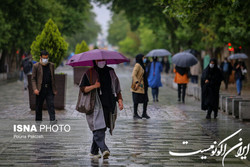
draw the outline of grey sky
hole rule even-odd
[[[96,21],[101,25],[102,29],[103,36],[106,37],[108,33],[107,34],[108,26],[108,22],[111,18],[111,14],[110,10],[108,10],[106,6],[102,5],[101,7],[98,7],[95,3],[91,2],[92,6],[93,4],[93,10],[95,14],[96,12]]]

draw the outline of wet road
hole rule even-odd
[[[78,87],[73,85],[72,67],[67,67],[63,68],[59,68],[57,72],[63,72],[68,74],[67,80],[66,105],[65,110],[57,111],[58,124],[70,126],[70,132],[50,132],[46,131],[38,132],[13,132],[13,125],[22,124],[22,125],[35,124],[34,120],[35,112],[29,110],[28,99],[28,93],[22,90],[23,87],[21,82],[15,82],[0,86],[0,131],[1,135],[0,144],[0,166],[191,166],[222,166],[222,156],[210,156],[211,152],[182,157],[178,157],[170,155],[169,151],[178,152],[191,152],[208,148],[215,140],[219,142],[236,131],[242,128],[241,133],[230,140],[228,149],[239,143],[239,136],[243,139],[245,145],[250,142],[249,138],[250,134],[249,123],[243,123],[220,112],[217,120],[204,120],[206,113],[200,110],[200,102],[189,96],[186,97],[186,104],[179,104],[177,101],[177,93],[174,89],[169,88],[164,85],[160,90],[159,103],[153,103],[151,94],[149,89],[150,102],[148,108],[148,113],[152,118],[148,120],[132,120],[132,101],[130,89],[131,77],[131,68],[123,67],[116,69],[116,71],[120,80],[124,99],[124,110],[119,112],[113,137],[107,133],[107,144],[111,152],[111,157],[107,160],[101,160],[91,159],[88,155],[91,143],[92,135],[88,128],[84,114],[81,114],[74,110],[78,92]],[[235,157],[235,152],[231,152],[225,159],[225,166],[249,166],[249,161],[245,160],[243,161]],[[43,114],[44,120],[48,120],[48,114],[45,110]],[[139,105],[139,112],[142,113],[142,105]],[[49,126],[48,122],[44,121],[43,124]],[[161,78],[164,82],[165,75]],[[207,159],[202,159],[205,155]],[[188,144],[184,143],[188,140]]]

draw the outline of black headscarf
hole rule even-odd
[[[211,58],[210,61],[209,65],[208,63],[208,68],[211,73],[213,73],[218,72],[219,68],[218,69],[217,59],[215,58]],[[213,62],[214,62],[214,67],[212,68],[210,67],[210,63]]]
[[[146,92],[148,86],[147,75],[145,67],[142,59],[144,56],[143,54],[138,54],[136,57],[136,63],[139,63],[144,70],[143,79],[144,77],[144,86]]]
[[[144,70],[145,68],[142,58],[145,56],[142,54],[138,54],[136,57],[136,63],[139,63],[142,67]]]
[[[181,67],[177,66],[175,66],[176,71],[181,75],[187,74],[188,72],[188,68]]]
[[[97,65],[95,61],[93,61],[94,67],[94,68],[97,72],[99,76],[99,80],[101,87],[100,87],[102,94],[100,95],[100,99],[102,103],[103,106],[110,107],[111,109],[111,111],[113,111],[114,105],[110,100],[113,99],[113,95],[111,87],[112,83],[111,78],[109,71],[113,69],[111,68],[106,65],[105,64],[104,68],[99,68]]]

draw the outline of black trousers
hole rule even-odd
[[[106,128],[102,129],[94,131],[93,132],[93,140],[91,148],[91,154],[97,155],[99,151],[100,148],[101,152],[108,151],[109,151],[109,150],[106,144],[105,143],[105,134]]]
[[[180,102],[181,98],[181,93],[182,95],[182,99],[183,103],[185,100],[186,88],[187,84],[178,84],[178,99]]]
[[[36,95],[36,121],[42,121],[42,112],[44,100],[46,99],[47,106],[49,115],[50,117],[50,121],[54,121],[55,119],[54,101],[54,95],[51,87],[42,87],[40,93],[39,91],[39,95]]]
[[[216,108],[209,106],[208,109],[207,113],[207,117],[211,117],[212,111],[214,111],[214,117],[216,118],[218,114],[218,108]]]

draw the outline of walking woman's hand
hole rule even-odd
[[[39,92],[37,88],[35,91],[34,89],[34,94],[37,95],[39,95]]]
[[[100,81],[99,83],[97,79],[94,85],[95,88],[100,88]]]
[[[120,98],[118,101],[119,109],[122,110],[123,110],[123,102]]]

